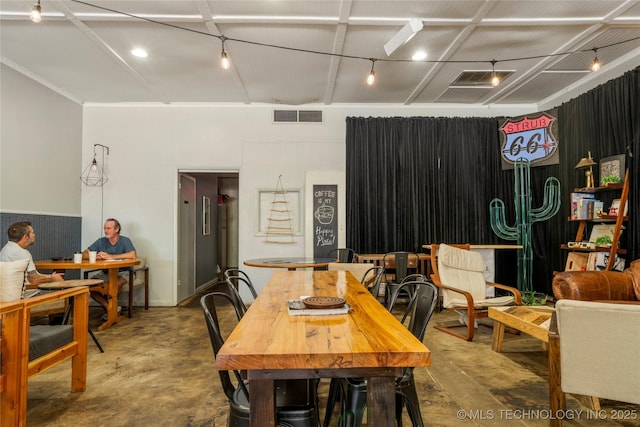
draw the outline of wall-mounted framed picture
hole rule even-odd
[[[203,195],[202,204],[202,231],[203,235],[210,235],[211,227],[211,201],[209,197]]]
[[[623,154],[602,158],[600,161],[600,186],[604,186],[622,183],[625,171],[625,155]]]

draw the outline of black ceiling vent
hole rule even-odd
[[[486,87],[491,88],[491,80],[493,76],[493,70],[464,70],[450,85],[450,87],[459,87],[461,88],[466,87],[470,88],[479,87]],[[514,71],[496,70],[495,74],[500,80],[502,82],[507,78],[514,73]]]
[[[274,122],[281,123],[303,122],[310,123],[322,123],[322,110],[274,110]]]

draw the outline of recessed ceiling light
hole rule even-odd
[[[146,58],[148,55],[147,51],[143,49],[139,48],[135,48],[131,50],[131,52],[134,56],[142,58]]]
[[[427,57],[427,53],[424,51],[418,51],[414,53],[412,57],[412,60],[416,61],[420,61],[426,59]]]

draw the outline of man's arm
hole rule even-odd
[[[136,259],[136,252],[135,250],[120,254],[109,254],[105,252],[98,252],[97,257],[99,259],[107,260],[108,259]]]
[[[54,272],[50,275],[45,275],[41,274],[35,270],[27,272],[27,278],[30,284],[34,285],[38,285],[43,283],[56,282],[64,281],[64,277],[59,273]]]

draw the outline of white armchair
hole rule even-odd
[[[549,331],[549,382],[551,410],[554,414],[566,409],[565,393],[584,395],[631,403],[640,404],[640,311],[640,304],[622,304],[572,300],[563,299],[556,302],[556,311]],[[551,426],[562,426],[562,419],[556,419],[551,421]]]

